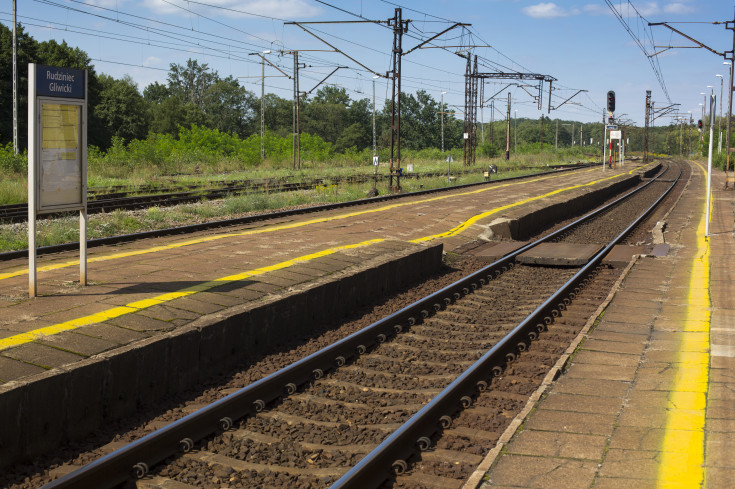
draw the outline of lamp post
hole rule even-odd
[[[377,197],[377,175],[378,171],[377,156],[376,131],[376,113],[375,90],[375,80],[380,77],[376,75],[372,77],[372,99],[373,105],[372,118],[373,140],[373,154],[374,176],[373,194]]]
[[[720,116],[718,122],[718,154],[721,154],[722,144],[722,133],[721,129],[722,115],[722,105],[723,87],[724,77],[719,74],[714,75],[720,78],[721,84],[720,108]]]
[[[725,139],[726,145],[725,188],[728,188],[728,179],[727,172],[729,171],[730,153],[730,128],[731,120],[733,75],[733,66],[731,62],[726,61],[722,64],[728,66],[729,74],[728,104],[728,116],[726,126],[726,135]]]
[[[703,103],[699,105],[703,106],[702,107],[702,113],[703,131],[706,130],[706,95],[708,95],[704,92],[700,92],[700,95],[703,95]]]
[[[514,152],[518,153],[517,152],[517,110],[515,110],[514,125]]]
[[[377,75],[372,77],[372,92],[373,104],[372,119],[373,141],[373,157],[375,157],[377,153],[376,136],[376,113],[375,90],[375,81],[378,77]]]
[[[443,96],[448,92],[442,91],[441,94],[441,145],[441,149],[442,155],[444,152],[444,107]]]

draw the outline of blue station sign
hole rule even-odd
[[[82,99],[86,98],[85,89],[86,85],[85,78],[85,71],[76,69],[40,65],[36,65],[36,96],[45,96]]]

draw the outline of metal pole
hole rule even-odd
[[[442,92],[441,95],[441,151],[443,155],[445,149],[444,144],[444,107],[443,96],[445,92]]]
[[[265,153],[264,134],[265,130],[264,119],[264,96],[265,88],[264,84],[265,72],[265,58],[261,56],[262,71],[261,96],[261,160],[265,160]]]
[[[555,149],[558,149],[558,118],[556,121],[555,144]]]
[[[605,109],[603,109],[603,136],[602,140],[603,148],[603,158],[602,164],[603,173],[606,169],[606,162],[607,140],[607,132],[605,122]]]
[[[299,72],[298,55],[298,51],[294,51],[294,58],[296,66],[295,76],[296,100],[296,163],[298,168],[300,169],[300,97],[301,95],[299,89]]]
[[[376,112],[375,89],[375,78],[373,78],[372,83],[372,93],[373,103],[372,120],[373,142],[373,156],[376,156],[377,152],[376,147],[377,149],[376,142]]]
[[[729,74],[728,103],[727,123],[726,132],[726,158],[725,181],[725,187],[727,190],[729,181],[730,153],[730,137],[731,121],[732,105],[733,83],[733,71],[735,67],[732,63],[735,63],[735,24],[733,27],[733,53],[730,59]]]
[[[12,73],[13,79],[12,83],[13,101],[13,147],[15,155],[19,153],[18,132],[18,112],[17,67],[17,58],[16,15],[17,7],[16,0],[13,0],[12,9],[13,24],[12,31]]]
[[[485,81],[483,78],[480,87],[480,108],[481,140],[483,147],[485,142],[484,131],[484,87]]]
[[[722,115],[722,105],[724,78],[722,75],[715,75],[720,78],[721,82],[720,110],[720,116],[718,122],[718,154],[721,154],[722,144],[722,133],[721,129]]]
[[[374,185],[373,187],[375,195],[377,195],[377,181],[378,165],[375,164],[375,159],[377,155],[376,134],[376,113],[375,90],[375,81],[376,77],[373,77],[372,84],[373,109],[372,118],[373,140],[373,155],[374,175]]]
[[[710,209],[711,203],[711,177],[712,169],[713,147],[713,130],[714,122],[713,117],[715,105],[715,95],[710,95],[710,130],[709,139],[708,162],[708,169],[706,191],[706,208],[705,231],[705,236],[709,236]]]
[[[511,102],[511,95],[508,91],[508,100],[506,120],[506,153],[505,158],[507,162],[509,160],[510,148],[510,124]]]
[[[517,152],[517,110],[515,110],[514,115],[514,152],[518,153]]]
[[[293,169],[296,169],[296,108],[298,97],[297,77],[298,67],[298,58],[297,53],[295,50],[293,53],[294,69],[294,97],[292,115],[292,152],[293,164],[292,162]]]

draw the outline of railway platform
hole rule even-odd
[[[662,239],[672,247],[666,257],[638,257],[630,263],[608,303],[549,376],[522,414],[504,434],[498,447],[490,453],[464,487],[487,489],[533,488],[554,489],[691,488],[722,489],[733,487],[735,476],[735,340],[735,270],[732,261],[735,256],[734,222],[735,190],[724,190],[724,173],[715,171],[713,182],[713,202],[709,236],[705,236],[705,167],[695,164],[690,185],[665,220]]]
[[[627,187],[652,167],[630,164],[616,170],[593,168],[486,185],[435,194],[221,229],[89,249],[88,287],[79,287],[75,253],[63,253],[39,258],[38,298],[27,298],[27,260],[0,262],[0,417],[8,420],[0,448],[0,465],[47,453],[66,440],[78,440],[105,423],[135,413],[138,406],[154,403],[179,389],[195,386],[207,374],[249,361],[288,338],[305,338],[309,327],[388,290],[432,272],[440,263],[441,249],[452,251],[483,236],[495,233],[519,239],[518,228],[537,226],[540,221],[557,222],[590,203]]]

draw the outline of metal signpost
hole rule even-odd
[[[29,297],[36,297],[37,292],[36,275],[36,219],[38,214],[78,210],[80,214],[80,285],[87,285],[86,231],[87,206],[87,70],[45,66],[29,62],[28,91],[28,237],[29,263]]]
[[[708,162],[707,176],[706,193],[706,208],[705,231],[705,236],[709,238],[709,226],[711,202],[711,176],[712,170],[713,148],[713,130],[715,118],[714,117],[714,111],[716,100],[715,94],[710,96],[710,132],[709,139]]]

